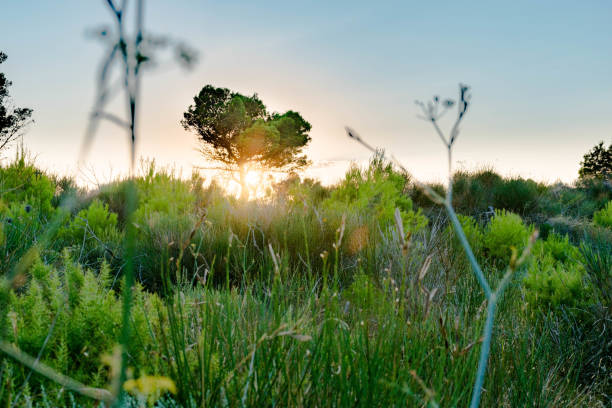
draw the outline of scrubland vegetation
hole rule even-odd
[[[338,184],[324,188],[317,181],[292,177],[276,185],[265,198],[247,202],[228,195],[216,183],[205,184],[198,175],[186,181],[148,162],[134,179],[136,190],[134,267],[135,279],[128,354],[128,405],[189,406],[467,406],[477,366],[487,305],[444,212],[428,200],[409,175],[393,167],[379,153],[366,168],[352,167]],[[572,185],[548,185],[518,178],[506,179],[490,169],[455,173],[453,203],[468,240],[492,287],[499,281],[514,249],[521,251],[535,228],[541,232],[528,263],[517,272],[500,302],[482,396],[482,406],[606,406],[610,405],[612,356],[612,188],[606,179],[584,178]],[[0,275],[7,285],[0,285],[0,337],[58,372],[95,389],[112,388],[117,376],[126,253],[126,204],[129,181],[117,180],[90,191],[80,190],[72,180],[41,172],[23,153],[0,168]],[[86,406],[98,403],[62,386],[4,354],[0,361],[0,400],[3,406]],[[441,193],[444,186],[430,186]]]
[[[134,172],[141,68],[150,66],[156,48],[173,48],[183,66],[191,66],[195,59],[186,44],[164,36],[151,36],[143,28],[143,0],[136,3],[134,32],[126,31],[126,2],[106,1],[116,29],[103,28],[96,35],[110,47],[100,66],[96,97],[83,144],[82,158],[91,148],[99,122],[106,119],[126,130],[131,146],[131,175],[85,191],[70,178],[45,173],[21,149],[14,160],[0,164],[0,405],[8,407],[102,406],[217,407],[243,406],[606,407],[612,403],[612,147],[596,146],[581,162],[580,179],[571,185],[549,185],[519,178],[504,178],[491,169],[451,172],[453,145],[470,101],[469,86],[459,85],[460,98],[417,103],[448,150],[449,184],[422,184],[347,128],[349,136],[375,152],[367,168],[351,167],[337,184],[329,187],[294,174],[268,189],[265,196],[249,201],[247,174],[253,170],[289,172],[309,165],[302,149],[309,143],[311,125],[296,111],[268,112],[261,99],[205,84],[185,113],[181,125],[196,134],[204,156],[232,174],[242,186],[240,199],[196,174],[188,181],[150,161]],[[0,150],[19,137],[31,118],[31,109],[4,107],[10,83],[0,72]],[[454,105],[459,110],[447,139],[436,121]],[[127,102],[126,119],[107,111],[110,97],[120,95]],[[111,67],[118,68],[119,87],[113,85]]]

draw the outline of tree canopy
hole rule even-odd
[[[26,108],[11,108],[9,105],[9,93],[8,89],[12,84],[6,77],[4,73],[0,72],[0,151],[19,136],[19,132],[30,120],[32,109]],[[7,55],[0,51],[0,65],[7,59]]]
[[[302,150],[310,141],[309,133],[311,126],[299,113],[291,110],[284,113],[268,113],[265,106],[256,94],[248,97],[225,88],[218,88],[207,84],[194,98],[194,104],[189,106],[181,122],[185,129],[196,133],[202,145],[202,152],[206,158],[222,165],[223,169],[239,174],[239,181],[242,187],[241,197],[248,197],[248,190],[246,182],[246,175],[249,170],[257,169],[290,172],[305,167],[309,163]]]
[[[583,156],[583,161],[579,164],[581,164],[579,171],[580,178],[594,177],[599,178],[612,178],[612,144],[606,149],[602,141]]]

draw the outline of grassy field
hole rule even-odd
[[[410,177],[376,155],[367,168],[351,168],[337,185],[330,187],[294,177],[279,184],[264,198],[247,202],[230,196],[214,183],[205,188],[201,177],[183,180],[149,162],[132,181],[118,180],[91,191],[81,191],[72,180],[42,173],[23,154],[0,168],[0,278],[0,339],[14,351],[0,356],[0,405],[5,406],[96,406],[100,404],[41,374],[39,362],[103,395],[118,389],[123,320],[124,271],[132,258],[135,283],[129,320],[127,382],[122,386],[131,396],[120,403],[126,406],[152,405],[163,406],[468,406],[480,354],[487,303],[444,210],[431,203]],[[453,205],[486,279],[495,287],[511,259],[513,250],[522,251],[534,229],[541,231],[527,262],[519,268],[499,301],[481,405],[489,407],[604,407],[612,404],[612,302],[612,193],[609,182],[587,178],[572,185],[545,185],[531,180],[502,178],[490,169],[455,173]],[[128,221],[126,211],[132,184],[137,195],[134,213]],[[27,366],[19,362],[14,346],[38,361]]]

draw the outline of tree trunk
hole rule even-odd
[[[241,166],[240,169],[240,180],[241,188],[240,199],[245,201],[248,200],[249,196],[249,192],[247,180],[247,171],[246,166]]]

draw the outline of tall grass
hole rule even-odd
[[[277,406],[602,406],[609,401],[609,344],[598,340],[596,333],[609,334],[610,254],[592,242],[582,246],[586,288],[597,297],[580,311],[526,304],[519,274],[530,250],[509,253],[509,266],[502,271],[495,260],[473,250],[455,208],[475,193],[480,199],[468,212],[490,211],[488,202],[527,215],[539,208],[546,189],[526,180],[505,180],[486,170],[472,178],[452,172],[452,149],[469,102],[468,88],[460,87],[458,118],[447,137],[436,121],[453,103],[437,99],[421,108],[448,150],[449,182],[447,189],[424,186],[376,155],[367,170],[350,169],[345,182],[328,190],[311,182],[289,181],[266,201],[246,202],[229,197],[213,186],[205,190],[199,177],[188,183],[152,167],[144,174],[111,184],[83,199],[64,179],[62,191],[52,192],[52,181],[22,163],[1,174],[0,187],[15,180],[35,192],[25,197],[2,195],[9,203],[0,213],[12,222],[3,224],[0,242],[7,260],[0,283],[0,402],[8,406],[95,406]],[[98,92],[83,151],[88,150],[99,119],[108,119],[127,129],[134,159],[140,66],[149,56],[143,55],[147,39],[142,30],[142,0],[136,3],[136,31],[132,39],[125,30],[125,9],[108,0],[116,22],[117,38],[102,66]],[[122,76],[129,115],[125,121],[103,111],[109,99],[109,67],[116,58],[123,65]],[[424,204],[422,191],[445,210],[445,215],[429,210],[427,219],[416,203]],[[482,186],[496,185],[494,194]],[[94,251],[84,250],[93,241]]]

